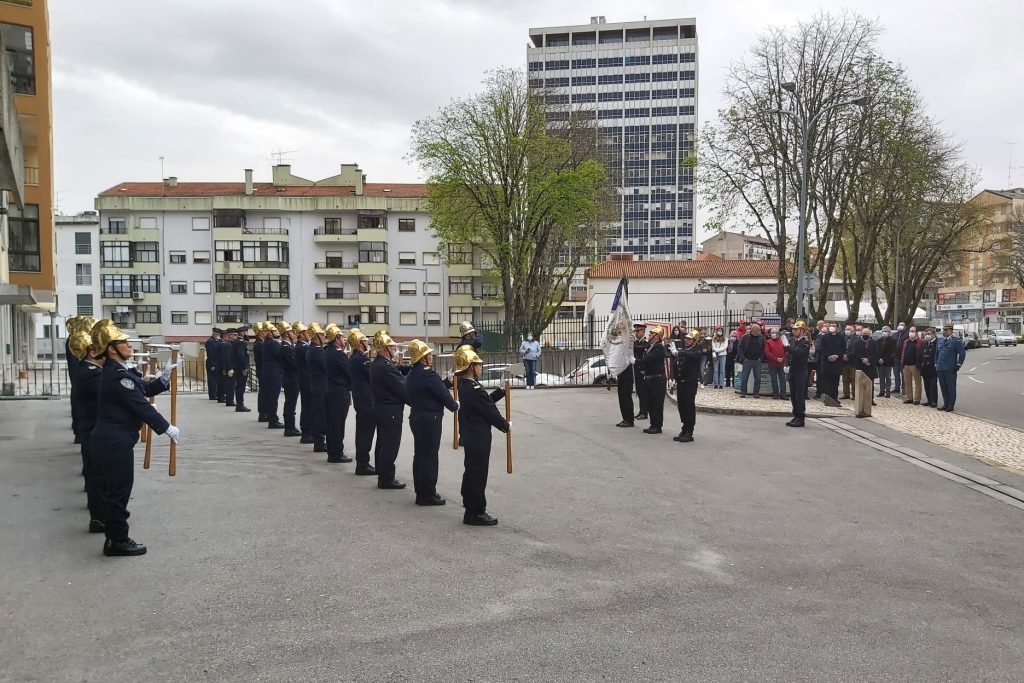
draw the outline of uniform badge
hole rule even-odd
[[[136,384],[132,379],[128,378],[121,378],[120,383],[124,388],[129,389],[136,389]]]

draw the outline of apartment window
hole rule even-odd
[[[362,306],[360,309],[360,316],[362,324],[388,324],[388,306]]]
[[[333,217],[335,218],[324,218],[324,234],[337,235],[342,234],[342,222],[341,218]]]
[[[596,85],[596,76],[592,75],[588,75],[586,76],[580,76],[572,77],[571,82],[572,86],[591,86]]]
[[[184,325],[188,324],[188,311],[171,311],[171,324],[180,325]]]
[[[244,276],[240,275],[215,275],[215,283],[216,291],[222,293],[239,293],[243,291]]]
[[[436,252],[423,252],[422,258],[422,262],[424,266],[433,266],[440,265],[440,255]]]
[[[623,101],[623,94],[620,90],[615,92],[604,92],[598,93],[598,101],[602,102],[613,101]]]
[[[133,291],[137,291],[145,293],[160,293],[160,276],[156,275],[134,275]]]
[[[624,65],[627,66],[649,65],[651,63],[649,55],[638,55],[636,56],[626,56],[624,59]]]
[[[399,252],[398,261],[400,265],[416,265],[416,256],[415,252]]]
[[[596,93],[590,92],[592,93],[579,93],[573,94],[572,99],[573,103],[590,103],[595,102],[597,97]]]
[[[244,280],[244,293],[247,298],[289,298],[289,277],[286,275],[258,275],[256,276],[246,276]]]
[[[415,219],[411,218],[398,219],[398,232],[415,232]]]
[[[218,305],[216,308],[217,323],[241,323],[247,316],[247,307],[243,306],[229,305]]]
[[[198,311],[194,313],[194,321],[196,325],[212,325],[212,313],[209,311]]]
[[[108,226],[105,234],[127,234],[126,220],[123,218],[110,218],[108,221]]]
[[[33,52],[33,28],[26,26],[3,23],[0,28],[10,70],[11,86],[16,94],[36,95],[35,70],[35,62]],[[25,4],[24,0],[16,0],[17,4]]]
[[[76,294],[77,302],[77,315],[82,316],[92,316],[94,313],[94,303],[92,294]]]
[[[569,111],[550,111],[546,113],[546,121],[550,122],[563,121],[569,121]]]
[[[219,209],[214,211],[214,227],[244,227],[244,211],[236,209]]]
[[[678,60],[678,56],[675,54],[656,54],[652,56],[652,63],[657,65],[658,64],[675,64]]]
[[[159,242],[135,242],[133,245],[133,261],[139,263],[155,263],[159,261]]]
[[[177,281],[173,281],[169,283],[170,290],[170,294],[188,294],[187,282]]]
[[[623,57],[604,57],[599,59],[598,64],[600,68],[617,67],[623,66]]]
[[[387,276],[381,275],[364,275],[359,277],[359,292],[362,294],[387,294]]]
[[[545,81],[545,85],[550,88],[553,87],[567,87],[570,85],[570,81],[569,77],[560,77],[556,78],[547,78]]]
[[[424,291],[427,296],[439,296],[441,291],[441,284],[438,282],[428,282],[424,284]]]
[[[623,74],[601,74],[598,78],[598,85],[611,84],[619,84],[623,83]]]
[[[405,296],[412,295],[416,295],[417,291],[417,286],[415,282],[399,282],[399,294]]]
[[[242,259],[246,263],[261,267],[277,267],[288,264],[289,254],[287,242],[272,242],[246,241],[241,243]]]
[[[570,68],[570,60],[553,60],[551,61],[547,61],[545,65],[545,70],[562,70]]]
[[[414,312],[400,312],[400,324],[408,326],[416,325],[418,320],[418,315]]]
[[[498,297],[498,289],[497,285],[490,283],[481,283],[481,297],[485,299],[494,299]]]
[[[101,267],[119,268],[132,266],[131,255],[131,242],[123,241],[114,241],[101,243]]]
[[[107,298],[130,298],[132,291],[132,279],[130,275],[101,275],[101,296]]]
[[[10,271],[39,272],[41,268],[41,258],[39,234],[39,206],[34,204],[25,204],[23,212],[15,202],[9,205],[9,241],[8,250]]]
[[[450,244],[448,252],[448,261],[449,265],[470,265],[473,261],[473,251],[471,245],[454,244]]]
[[[215,242],[215,248],[216,260],[219,262],[236,262],[242,260],[241,241],[235,241],[219,240]]]
[[[135,322],[139,324],[156,324],[161,322],[160,307],[155,305],[141,305],[135,307]]]
[[[210,231],[210,217],[192,217],[192,231]]]
[[[186,264],[186,252],[182,251],[173,251],[169,253],[169,262],[172,264]]]
[[[75,253],[78,255],[88,255],[92,253],[92,249],[91,234],[87,232],[75,232]]]
[[[211,294],[211,281],[193,281],[193,294]]]
[[[364,263],[387,263],[387,242],[359,242],[359,262]],[[361,216],[360,219],[367,218]]]
[[[592,58],[588,59],[578,59],[572,60],[572,68],[574,69],[597,68],[597,61]]]
[[[193,250],[193,264],[210,264],[210,251],[203,251]]]
[[[438,312],[429,312],[425,314],[426,317],[425,324],[429,326],[441,326],[441,314]]]
[[[156,217],[140,217],[139,219],[138,228],[143,229],[153,230],[157,229],[157,221]]]
[[[624,78],[625,83],[634,83],[649,82],[651,79],[651,75],[648,73],[632,73],[630,74],[626,74]]]
[[[449,278],[449,294],[453,295],[462,294],[472,294],[472,277],[464,277],[454,276]]]
[[[652,80],[655,82],[674,81],[678,79],[678,72],[674,71],[667,71],[665,72],[654,72],[652,75]]]
[[[449,325],[457,325],[466,320],[471,320],[473,313],[473,307],[454,307],[449,307]]]
[[[375,215],[359,215],[357,219],[357,229],[381,229],[385,227],[383,223],[383,216]]]
[[[92,286],[92,264],[75,264],[76,270],[76,286]]]
[[[625,100],[628,101],[645,100],[650,99],[650,91],[629,91],[625,92]]]

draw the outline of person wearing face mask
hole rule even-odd
[[[840,404],[838,400],[839,382],[843,368],[848,364],[844,358],[847,346],[845,337],[839,330],[835,323],[830,323],[827,328],[828,332],[819,336],[820,344],[820,355],[822,362],[821,379],[823,403],[837,408]]]
[[[766,340],[764,348],[764,358],[767,365],[772,388],[772,398],[778,400],[783,399],[786,393],[786,377],[784,369],[786,362],[786,349],[778,329],[769,328],[769,339]]]
[[[537,363],[541,355],[541,349],[538,341],[535,340],[532,333],[528,333],[526,338],[521,345],[519,351],[522,357],[526,372],[527,389],[535,389]]]
[[[925,330],[924,339],[924,345],[919,366],[921,372],[925,397],[925,406],[934,408],[938,407],[938,389],[936,365],[937,351],[937,341],[934,328],[929,327]]]
[[[894,393],[899,394],[904,394],[901,351],[909,335],[905,323],[899,322],[893,336],[896,344],[895,361],[893,368],[894,376]]]
[[[956,389],[957,373],[966,359],[966,351],[962,342],[958,336],[954,335],[952,325],[945,325],[943,329],[943,337],[937,341],[936,369],[938,376],[939,386],[942,393],[944,404],[938,409],[948,412],[953,412],[956,400]]]
[[[874,381],[877,377],[878,351],[877,342],[871,338],[871,329],[867,327],[862,327],[859,337],[853,344],[850,357],[851,365],[856,368],[855,412],[857,417],[869,417],[871,413],[871,407],[876,405],[873,400],[874,392]]]
[[[735,330],[730,333],[725,358],[725,386],[733,386],[735,374],[735,366],[737,357],[738,345],[738,334]]]
[[[739,351],[742,356],[742,368],[740,382],[740,398],[746,398],[750,375],[754,374],[753,398],[760,398],[761,368],[764,356],[764,337],[761,333],[760,326],[756,323],[752,323],[749,332],[741,337],[739,344]]]
[[[882,336],[877,340],[878,358],[879,388],[877,397],[890,397],[892,389],[892,373],[895,360],[896,344],[889,327],[885,325],[882,329]]]
[[[397,346],[385,329],[374,334],[373,344],[376,355],[370,366],[370,377],[373,394],[377,437],[375,453],[375,465],[379,489],[404,489],[406,485],[395,477],[395,463],[401,443],[405,405],[412,405],[407,389],[405,377],[396,365],[398,358]]]
[[[177,364],[167,364],[158,378],[146,382],[128,368],[127,363],[131,358],[132,352],[127,335],[111,324],[101,327],[93,338],[97,354],[105,357],[101,374],[96,413],[96,422],[91,435],[90,452],[95,478],[96,501],[106,537],[103,553],[108,556],[134,556],[146,554],[146,547],[130,538],[127,506],[131,496],[134,478],[133,450],[143,423],[147,424],[154,434],[166,434],[173,442],[178,443],[180,430],[165,419],[147,399],[169,388],[171,373]]]
[[[845,328],[846,353],[844,355],[844,359],[846,363],[842,370],[841,376],[842,382],[842,400],[849,400],[855,396],[855,369],[852,364],[850,357],[852,347],[857,338],[857,334],[853,325],[848,324]]]
[[[899,355],[902,367],[904,390],[906,397],[903,404],[912,404],[919,405],[922,397],[922,379],[919,365],[923,351],[924,341],[918,337],[917,328],[912,326],[908,331],[908,336],[901,349]]]
[[[729,345],[724,335],[724,331],[720,326],[716,330],[712,339],[711,350],[713,361],[713,380],[712,384],[714,388],[719,389],[724,388],[726,380],[726,374],[725,374],[728,350]]]

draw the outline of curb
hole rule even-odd
[[[709,406],[702,406],[698,405],[696,409],[698,413],[740,416],[790,417],[793,417],[792,411],[761,411],[738,408],[725,408]],[[805,414],[805,418],[844,418],[852,416],[852,412],[848,415],[842,415],[817,413],[808,410]]]

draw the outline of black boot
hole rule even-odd
[[[235,408],[235,412],[244,413],[252,412],[251,411],[251,409],[244,406],[236,406]]]
[[[804,427],[804,418],[795,418],[791,422],[787,423],[788,426],[795,427]]]
[[[464,515],[464,524],[476,526],[492,526],[498,524],[498,520],[485,512],[474,515],[468,514]]]
[[[258,418],[258,422],[263,423],[269,422],[269,421],[268,417],[264,415],[260,415]]]
[[[134,556],[146,554],[146,547],[130,538],[119,541],[114,541],[108,537],[104,543],[103,554],[107,556]]]
[[[357,465],[354,474],[360,476],[375,476],[377,473],[375,468],[371,465]]]
[[[326,444],[320,443],[315,443],[313,451],[317,453],[326,453],[327,449]]]
[[[631,421],[629,421],[624,420],[619,423],[615,426],[622,428],[630,428],[634,427],[634,423]]]
[[[406,486],[406,484],[396,479],[392,479],[391,481],[378,481],[378,489],[388,489],[393,490],[404,489]]]
[[[271,429],[285,429],[285,425],[283,423],[279,422],[268,423],[268,428]]]
[[[441,506],[446,504],[446,500],[442,497],[435,493],[431,496],[417,497],[416,504],[422,506]]]
[[[349,463],[353,460],[343,454],[336,456],[328,456],[327,461],[329,463]]]
[[[286,428],[284,432],[284,436],[289,437],[301,437],[301,432],[295,429],[291,428]]]
[[[310,444],[314,443],[314,440],[310,436],[306,434],[302,434],[300,439],[300,443],[305,444]]]
[[[89,533],[101,533],[105,531],[105,525],[102,521],[95,519],[90,519],[88,530]]]
[[[643,430],[644,433],[649,434],[661,434],[663,429],[656,427],[650,427]]]

